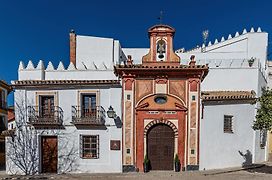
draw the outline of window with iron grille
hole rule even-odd
[[[80,152],[81,158],[92,159],[98,159],[99,157],[99,136],[97,135],[80,135]]]
[[[229,115],[224,115],[224,133],[233,133],[233,116]]]

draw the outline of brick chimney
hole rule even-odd
[[[72,62],[75,66],[76,68],[76,35],[74,30],[71,30],[69,34],[70,38],[70,62]]]

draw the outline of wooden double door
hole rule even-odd
[[[150,161],[151,170],[173,170],[174,164],[174,132],[171,127],[168,126],[164,124],[157,124],[148,131],[147,138],[147,149],[148,157]]]
[[[42,136],[41,139],[41,149],[42,173],[57,173],[58,157],[58,145],[57,136]]]

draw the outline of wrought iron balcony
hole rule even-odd
[[[33,125],[34,126],[62,126],[63,120],[63,110],[58,106],[52,106],[48,107],[44,106],[28,106],[28,111],[29,123]]]
[[[0,109],[8,110],[7,109],[7,102],[5,101],[1,101],[0,99]]]
[[[103,126],[105,122],[105,111],[103,107],[101,106],[97,106],[93,108],[91,107],[73,106],[72,107],[72,124],[76,125],[87,126]]]

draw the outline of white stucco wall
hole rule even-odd
[[[254,137],[253,141],[254,145],[254,152],[253,161],[254,163],[258,163],[262,162],[267,161],[267,152],[268,148],[267,145],[263,148],[261,148],[260,143],[261,138],[260,135],[260,131],[255,131],[254,133]]]
[[[51,71],[47,70],[45,74],[46,80],[106,80],[117,79],[112,70],[72,70],[67,70],[61,71],[59,70]],[[76,73],[76,77],[75,75]]]
[[[88,66],[90,63],[94,62],[98,64],[102,62],[109,64],[113,62],[113,52],[114,40],[111,38],[104,38],[89,36],[85,36],[77,35],[76,38],[76,63],[78,64],[82,62]]]
[[[254,156],[254,145],[253,141],[254,137],[254,132],[252,128],[251,128],[255,111],[255,106],[250,104],[226,104],[225,105],[223,101],[222,104],[214,105],[205,105],[204,110],[203,119],[200,120],[200,170],[209,169],[217,169],[231,167],[241,166],[245,160],[239,153],[238,150],[245,154],[248,149]],[[233,133],[224,133],[223,129],[224,121],[224,115],[233,115]]]
[[[94,63],[98,65],[102,64],[103,62],[106,66],[111,67],[115,64],[120,62],[124,58],[121,50],[121,46],[118,40],[115,40],[111,38],[106,38],[90,36],[85,36],[77,35],[76,38],[76,64],[80,64],[83,62],[86,66],[90,67]]]
[[[216,91],[220,90],[227,91],[249,91],[254,90],[257,94],[258,90],[258,69],[256,68],[210,68],[208,74],[202,83],[201,91]]]
[[[119,79],[114,75],[113,70],[113,66],[111,66],[106,69],[104,65],[102,64],[95,66],[92,63],[92,67],[88,69],[51,69],[47,68],[46,70],[33,69],[29,69],[25,68],[26,69],[20,69],[18,72],[19,76],[19,80],[112,80]],[[44,74],[42,75],[44,76],[40,76],[40,73]]]
[[[59,142],[58,146],[59,150],[59,160],[58,158],[59,164],[59,173],[65,172],[62,166],[66,164],[61,157],[62,155],[66,155],[71,149],[73,147],[76,153],[73,165],[73,169],[72,173],[113,173],[122,172],[122,164],[120,151],[116,151],[110,150],[110,140],[120,140],[119,134],[121,133],[121,129],[117,129],[116,127],[107,127],[107,130],[76,130],[74,127],[70,126],[66,128],[65,134],[59,135],[58,138]],[[80,158],[80,135],[99,135],[99,159],[84,159]],[[69,146],[65,147],[68,140],[69,138]]]
[[[142,63],[142,57],[147,54],[148,54],[149,50],[149,48],[122,48],[123,51],[126,56],[131,55],[132,57],[133,62],[136,64],[138,64]]]
[[[57,105],[63,109],[63,119],[64,129],[58,130],[43,129],[38,131],[38,136],[58,135],[58,153],[59,173],[65,172],[66,163],[64,163],[64,158],[72,147],[77,153],[73,156],[74,160],[72,173],[87,172],[105,173],[122,172],[122,149],[119,151],[110,150],[110,140],[119,140],[122,145],[122,129],[116,127],[114,120],[107,117],[105,123],[106,129],[78,129],[71,123],[72,119],[71,107],[74,105],[78,105],[78,91],[99,91],[99,104],[107,111],[110,105],[113,107],[117,115],[121,117],[121,98],[115,98],[117,97],[121,97],[121,87],[94,87],[90,86],[89,88],[79,89],[62,88],[59,90],[52,87],[50,90],[42,89],[35,89],[21,90],[17,89],[14,94],[15,102],[22,103],[26,97],[27,101],[27,106],[32,105],[36,105],[36,93],[42,92],[43,94],[56,92],[56,97],[58,100]],[[99,135],[99,159],[84,159],[80,158],[80,134],[85,135]],[[10,161],[7,161],[7,167],[14,166]],[[15,112],[18,121],[18,110],[15,106]],[[6,173],[11,173],[8,168]]]

